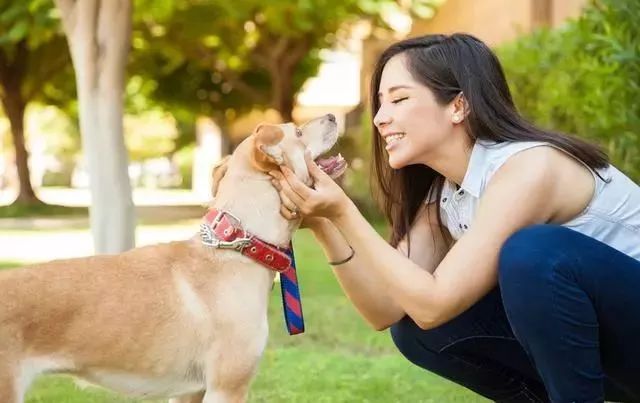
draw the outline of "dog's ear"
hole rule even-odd
[[[228,167],[228,163],[231,156],[232,155],[228,155],[224,157],[214,165],[212,173],[212,196],[215,197],[217,192],[218,186],[220,182],[224,176],[226,172]]]
[[[253,152],[254,161],[259,169],[266,170],[273,168],[273,165],[280,165],[284,164],[284,157],[282,149],[278,145],[284,136],[284,133],[280,127],[276,125],[266,124],[259,124],[256,128],[253,134],[255,146]]]

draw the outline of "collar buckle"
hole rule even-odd
[[[220,249],[230,249],[240,251],[245,247],[252,242],[252,237],[247,237],[237,238],[233,240],[229,241],[220,240],[214,235],[213,230],[213,225],[218,223],[222,217],[220,213],[211,225],[204,223],[200,224],[200,228],[202,243],[209,246]]]

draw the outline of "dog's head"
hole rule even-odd
[[[339,155],[324,158],[320,158],[334,146],[338,138],[337,124],[333,115],[329,114],[310,121],[297,128],[293,123],[275,125],[269,124],[261,124],[257,126],[252,136],[254,141],[253,158],[256,168],[265,172],[276,169],[280,166],[286,166],[291,169],[300,180],[308,185],[313,185],[310,177],[304,157],[305,151],[309,152],[312,158],[326,173],[335,178],[343,174],[346,168],[346,161]]]
[[[252,168],[264,172],[279,169],[279,166],[286,166],[291,169],[300,180],[310,186],[312,182],[306,164],[304,154],[308,150],[311,156],[321,169],[333,178],[337,178],[345,172],[347,165],[341,155],[322,157],[336,144],[338,137],[337,125],[335,118],[331,113],[312,120],[298,127],[294,123],[274,124],[261,123],[257,126],[251,136],[243,142],[243,146],[249,147]],[[225,174],[230,159],[228,155],[214,167],[213,180],[214,196],[218,184]]]

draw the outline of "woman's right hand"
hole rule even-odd
[[[301,219],[300,228],[307,228],[314,231],[320,227],[325,221],[329,223],[329,220],[323,217],[316,217],[318,216],[310,217],[300,216],[299,213],[294,213],[295,209],[295,206],[282,191],[282,187],[277,179],[272,179],[272,184],[278,191],[281,202],[280,212],[283,217],[289,220]]]

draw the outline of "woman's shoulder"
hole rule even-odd
[[[497,142],[489,140],[477,139],[473,148],[467,173],[465,179],[472,188],[477,188],[477,193],[481,193],[497,171],[501,169],[506,162],[516,155],[528,150],[539,149],[534,152],[527,152],[526,164],[537,164],[548,163],[549,155],[551,150],[545,147],[541,147],[549,144],[543,142],[525,141],[513,141]]]

